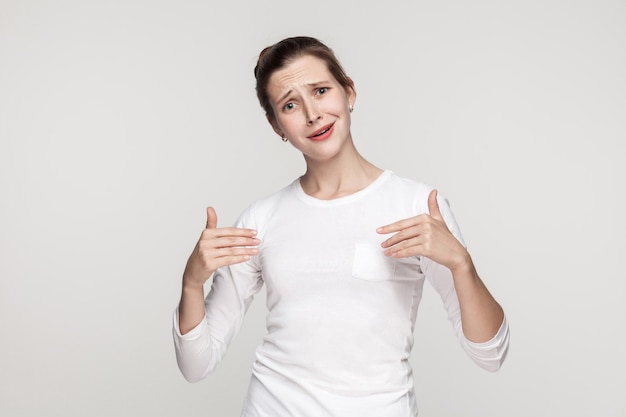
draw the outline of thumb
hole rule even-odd
[[[437,194],[438,194],[437,190],[432,190],[429,195],[428,198],[428,207],[431,218],[432,217],[436,219],[443,220],[443,218],[440,211],[437,199]]]
[[[207,212],[207,217],[206,228],[208,229],[212,229],[217,227],[217,215],[213,207],[207,207],[206,214]]]

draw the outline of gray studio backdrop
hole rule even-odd
[[[172,312],[178,300],[182,268],[205,222],[205,206],[215,205],[221,225],[230,225],[247,205],[287,184],[303,172],[302,157],[273,133],[256,101],[252,71],[259,49],[288,35],[314,35],[332,46],[355,81],[358,96],[353,115],[353,132],[358,149],[377,165],[435,186],[448,197],[482,277],[507,312],[512,332],[510,355],[500,373],[489,374],[474,366],[457,345],[438,298],[429,288],[419,313],[413,358],[420,417],[626,416],[624,233],[626,80],[626,2],[605,0],[479,1],[292,2],[136,1],[14,1],[0,1],[0,409],[0,416],[238,416],[256,347],[264,333],[264,294],[255,300],[242,330],[217,372],[198,384],[187,384],[176,368],[170,330]]]

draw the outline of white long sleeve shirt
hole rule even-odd
[[[427,197],[431,189],[423,184],[398,177],[390,171],[385,171],[368,187],[354,194],[332,200],[319,200],[304,193],[298,180],[276,193],[255,203],[240,216],[235,226],[256,229],[261,242],[258,255],[243,263],[216,270],[205,304],[206,316],[198,326],[184,336],[179,332],[177,311],[174,316],[174,340],[178,364],[186,380],[196,381],[205,377],[217,366],[240,327],[247,309],[255,295],[265,282],[267,298],[267,334],[257,350],[250,385],[242,413],[243,417],[312,416],[407,417],[417,415],[409,357],[414,342],[413,329],[424,283],[427,279],[440,295],[462,347],[479,366],[491,371],[498,370],[506,355],[510,338],[506,319],[493,339],[484,343],[472,343],[463,336],[459,304],[450,270],[425,257],[396,259],[385,256],[380,245],[386,237],[375,232],[377,227],[427,212]],[[445,199],[439,197],[440,210],[451,232],[463,243],[460,231]]]

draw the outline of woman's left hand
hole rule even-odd
[[[434,261],[447,267],[452,270],[466,266],[471,263],[471,259],[467,251],[463,246],[449,230],[440,212],[437,200],[437,190],[432,190],[428,198],[428,206],[430,214],[422,214],[383,226],[376,230],[380,234],[396,233],[381,244],[385,251],[385,255],[400,258],[415,256],[426,256]]]

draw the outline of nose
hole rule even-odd
[[[306,107],[305,108],[305,113],[307,124],[307,125],[312,126],[315,122],[321,118],[321,113],[315,103],[307,103]]]

